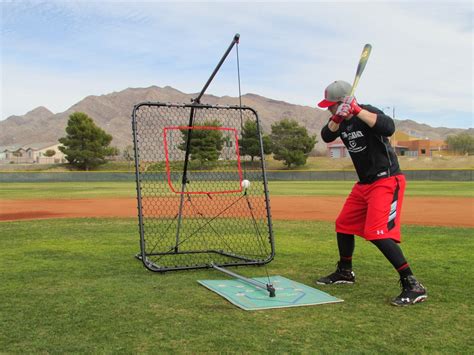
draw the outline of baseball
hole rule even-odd
[[[250,181],[245,179],[246,180],[242,180],[241,185],[243,189],[248,189],[250,186]]]

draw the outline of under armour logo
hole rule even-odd
[[[384,231],[382,230],[378,230],[376,231],[377,235],[383,235],[384,233]]]

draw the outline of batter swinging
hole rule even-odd
[[[321,138],[327,143],[340,137],[347,148],[359,178],[348,197],[336,221],[337,240],[340,258],[335,272],[317,280],[317,284],[326,284],[355,283],[355,275],[352,269],[352,257],[354,249],[354,235],[358,235],[375,244],[399,273],[402,293],[390,302],[396,306],[410,305],[424,301],[427,297],[426,289],[415,278],[398,244],[401,242],[400,229],[400,216],[405,188],[405,178],[400,169],[397,157],[387,138],[395,132],[394,120],[380,110],[370,105],[359,105],[353,96],[348,96],[351,91],[351,85],[344,81],[335,81],[325,89],[325,99],[319,102],[318,106],[329,110],[333,115],[321,131]]]

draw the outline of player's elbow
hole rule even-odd
[[[326,126],[321,130],[321,134],[320,134],[322,139],[325,143],[329,143],[333,141],[337,138],[338,134],[336,133],[331,132],[327,126]]]
[[[385,115],[379,115],[381,114],[377,115],[377,119],[373,128],[377,133],[387,137],[393,135],[395,131],[395,125],[393,120],[389,117]]]
[[[384,129],[382,133],[383,135],[388,137],[393,135],[395,132],[395,127],[394,125],[391,125],[384,127]]]
[[[390,120],[388,125],[387,126],[387,136],[392,136],[395,132],[395,125],[393,121],[394,120]]]
[[[323,141],[323,142],[328,143],[332,142],[330,141],[332,140],[327,137],[323,135],[321,135],[321,137]]]

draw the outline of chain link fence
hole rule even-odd
[[[0,172],[0,182],[81,182],[94,181],[98,182],[103,181],[135,181],[135,173],[129,172]],[[357,181],[357,176],[354,171],[267,171],[267,176],[269,181],[349,181]],[[405,170],[403,171],[408,180],[449,181],[474,181],[474,169],[465,169],[459,170],[447,169],[445,170]],[[224,173],[218,178],[226,180],[231,178],[231,173],[227,178]],[[156,173],[162,174],[164,179],[166,172]],[[195,176],[199,173],[194,172]],[[199,179],[199,176],[194,177]]]

